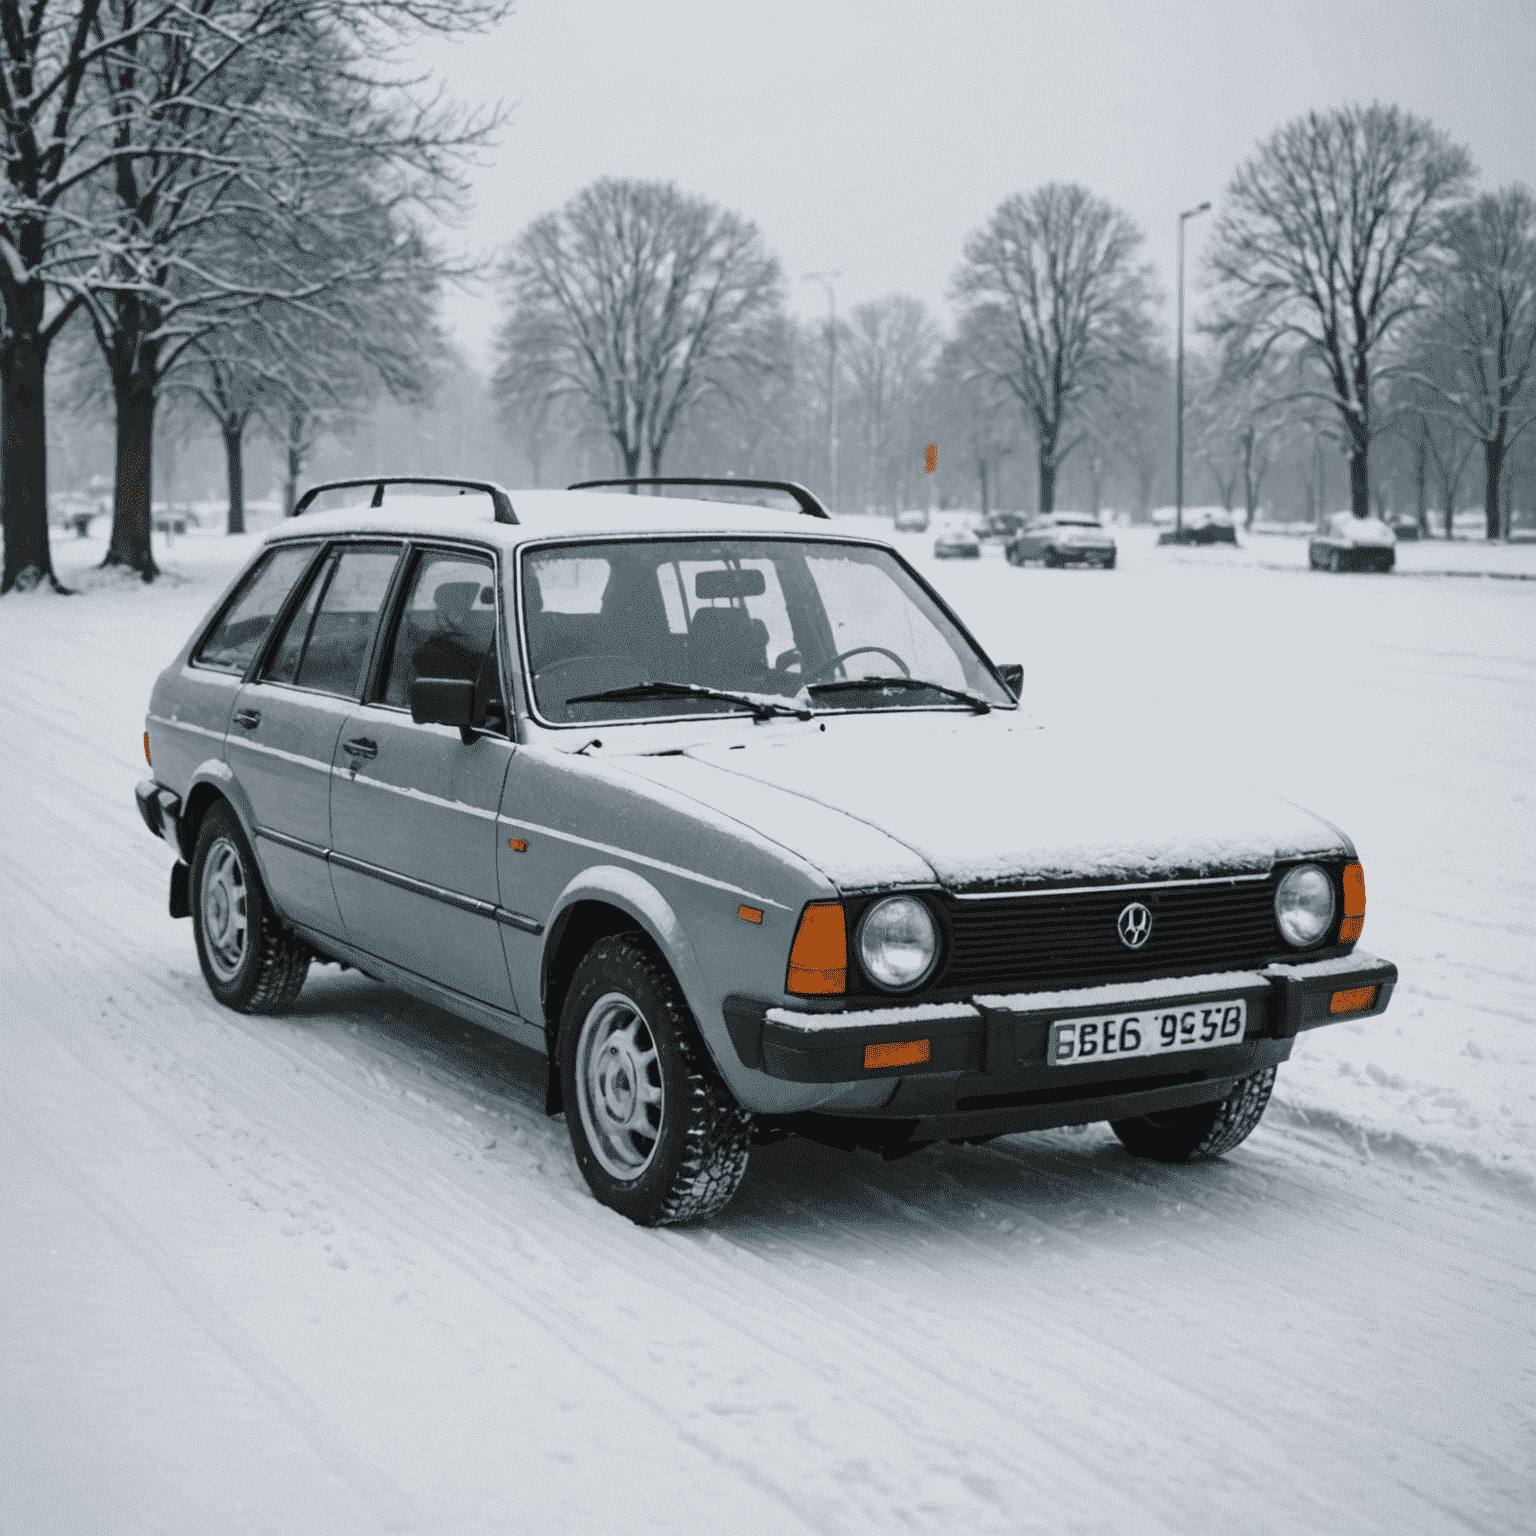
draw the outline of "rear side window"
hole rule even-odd
[[[249,575],[232,603],[193,659],[196,664],[238,674],[243,673],[254,658],[291,589],[314,556],[314,545],[284,547],[270,553]]]
[[[332,556],[291,618],[276,651],[268,678],[317,691],[353,697],[359,694],[363,670],[399,555],[396,547],[350,547]]]

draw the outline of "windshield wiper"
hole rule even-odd
[[[967,704],[978,714],[990,713],[992,704],[981,695],[967,690],[953,688],[942,684],[904,676],[887,677],[864,677],[808,684],[805,691],[812,695],[828,692],[894,688],[912,691],[931,691]]]
[[[617,702],[650,698],[694,698],[716,700],[738,704],[750,710],[755,720],[764,721],[776,716],[788,716],[809,721],[813,714],[807,707],[790,705],[766,696],[711,688],[703,685],[658,680],[566,699],[567,704],[587,702]]]

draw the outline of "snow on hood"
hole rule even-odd
[[[1093,761],[1032,727],[996,716],[983,719],[927,715],[921,719],[876,716],[866,723],[838,722],[826,733],[808,731],[735,746],[709,744],[690,749],[686,756],[633,759],[624,766],[750,825],[820,868],[840,890],[868,889],[935,879],[959,893],[1063,883],[1105,883],[1266,873],[1278,858],[1343,851],[1347,845],[1333,828],[1280,798],[1199,780],[1186,771],[1152,780],[1143,761]]]

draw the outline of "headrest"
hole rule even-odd
[[[443,582],[434,590],[433,599],[436,610],[453,628],[461,627],[481,592],[481,583],[475,581]]]

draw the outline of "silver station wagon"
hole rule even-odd
[[[927,1145],[1107,1119],[1130,1152],[1170,1162],[1221,1155],[1249,1135],[1299,1031],[1384,1010],[1397,970],[1357,949],[1365,914],[1364,875],[1346,836],[1284,800],[1180,781],[1145,787],[1019,711],[1020,668],[994,665],[935,590],[885,542],[834,524],[804,488],[753,482],[751,492],[793,498],[789,510],[605,488],[509,492],[485,482],[380,480],[314,489],[264,544],[155,683],[145,737],[153,774],[136,792],[143,820],[175,849],[170,915],[191,916],[202,972],[222,1005],[275,1014],[293,1004],[312,961],[344,963],[547,1055],[549,1112],[564,1112],[578,1163],[598,1199],[642,1224],[692,1220],[720,1210],[742,1181],[751,1145],[791,1134],[895,1155]]]

